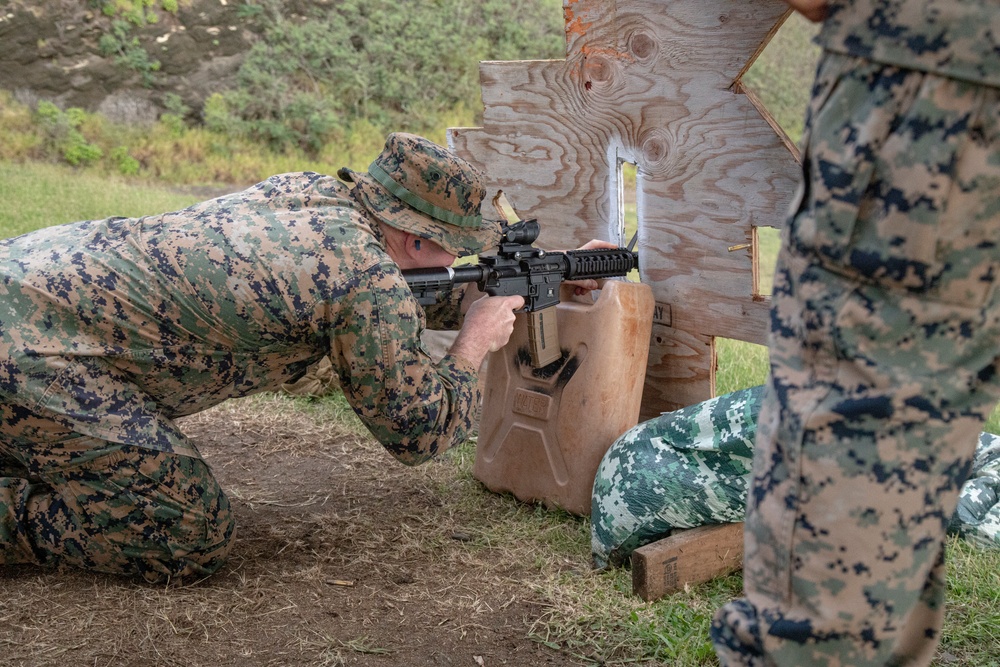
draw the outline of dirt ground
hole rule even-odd
[[[560,666],[588,664],[540,641],[534,628],[547,609],[536,583],[545,576],[530,553],[511,551],[483,529],[482,512],[515,513],[526,511],[512,499],[492,495],[469,476],[456,475],[454,457],[410,469],[395,462],[367,435],[317,419],[313,413],[245,398],[181,421],[228,492],[238,517],[237,540],[228,566],[207,580],[190,586],[156,587],[107,576],[19,567],[0,571],[0,665],[103,665],[252,666],[265,665]],[[578,558],[560,566],[584,571],[590,565]],[[471,504],[462,500],[471,493],[480,500]]]

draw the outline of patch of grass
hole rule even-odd
[[[183,194],[165,187],[141,186],[122,179],[78,172],[68,166],[37,163],[16,164],[0,162],[0,199],[5,203],[0,209],[0,237],[7,238],[48,226],[81,220],[96,219],[113,216],[133,217],[181,209],[198,201],[200,197]]]
[[[769,356],[767,347],[742,341],[717,337],[715,341],[718,364],[716,375],[716,394],[721,395],[742,389],[759,385],[765,383],[769,369]]]
[[[759,295],[770,296],[773,292],[773,283],[774,271],[780,247],[780,231],[772,227],[757,227],[757,249],[759,276]]]
[[[708,636],[711,618],[717,608],[740,593],[740,576],[722,578],[648,604],[631,594],[631,579],[629,570],[617,569],[583,576],[561,574],[547,578],[537,589],[552,605],[534,624],[531,635],[546,645],[595,664],[608,665],[651,663],[683,667],[698,667],[718,664]]]
[[[708,624],[716,608],[739,592],[739,576],[723,578],[649,604],[631,594],[631,573],[626,569],[596,571],[591,568],[589,519],[516,501],[512,496],[492,494],[472,476],[476,445],[469,442],[448,452],[442,460],[431,464],[432,475],[440,479],[446,505],[456,514],[476,518],[463,526],[472,539],[467,543],[470,556],[482,561],[484,566],[502,573],[505,563],[530,563],[538,575],[525,582],[539,605],[539,615],[530,628],[530,636],[537,641],[588,664],[612,665],[644,663],[689,666],[717,664],[708,639]]]
[[[1000,665],[1000,585],[1000,550],[991,550],[979,548],[960,538],[950,538],[948,545],[948,605],[941,647],[942,664],[974,665],[978,667],[995,667]]]
[[[990,433],[1000,434],[1000,406],[997,406],[987,420],[983,430]]]
[[[805,112],[810,94],[810,84],[813,78],[820,50],[811,40],[818,31],[818,26],[809,22],[797,13],[793,13],[744,76],[743,82],[758,94],[764,105],[793,142],[798,142],[802,134]]]

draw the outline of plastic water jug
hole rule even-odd
[[[474,476],[494,492],[509,492],[522,501],[539,502],[580,515],[589,515],[594,477],[605,452],[621,434],[637,424],[650,340],[654,301],[651,289],[643,284],[607,279],[597,295],[572,296],[572,288],[564,286],[557,309],[557,324],[561,358],[541,368],[531,367],[526,316],[519,313],[509,344],[488,357]]]

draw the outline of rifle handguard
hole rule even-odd
[[[436,302],[440,294],[450,291],[456,284],[475,282],[482,291],[492,296],[505,295],[519,295],[525,298],[525,312],[529,314],[532,364],[536,367],[547,365],[560,356],[554,307],[559,301],[559,285],[565,281],[622,277],[638,267],[638,254],[627,248],[573,250],[562,252],[547,252],[531,245],[540,231],[536,220],[527,220],[505,227],[497,255],[481,256],[479,265],[408,270],[402,273],[420,305],[430,305]]]
[[[637,254],[624,248],[611,249],[573,250],[565,253],[570,260],[568,270],[564,275],[566,280],[599,279],[603,278],[624,276],[638,266],[638,258]]]

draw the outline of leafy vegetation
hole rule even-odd
[[[155,81],[155,74],[160,68],[160,62],[151,57],[141,44],[135,33],[136,28],[155,23],[159,20],[155,0],[91,0],[91,5],[98,6],[103,14],[113,19],[110,32],[101,36],[98,44],[101,54],[105,56],[114,56],[114,63],[140,73],[144,86],[151,87]],[[177,0],[163,0],[159,5],[163,10],[175,14],[178,9]]]
[[[552,58],[564,56],[560,1],[439,0],[433,3],[391,0],[344,0],[331,8],[312,8],[306,21],[287,18],[282,2],[267,0],[259,5],[248,5],[244,13],[263,29],[262,39],[254,45],[240,69],[238,87],[211,100],[204,116],[211,129],[258,139],[277,149],[296,147],[316,156],[325,144],[357,129],[373,127],[377,135],[401,128],[422,134],[439,126],[444,117],[478,107],[478,61],[492,59]]]
[[[82,109],[71,108],[64,112],[54,104],[48,101],[40,101],[36,113],[37,120],[49,148],[62,156],[65,161],[74,166],[90,163],[99,159],[103,153],[100,148],[88,142],[79,129],[86,116]]]
[[[342,165],[363,168],[381,146],[385,137],[371,132],[325,146],[320,156],[310,156],[299,150],[270,151],[249,138],[240,138],[199,127],[188,127],[182,120],[185,110],[178,97],[174,99],[173,108],[152,125],[140,127],[115,124],[101,116],[73,108],[63,111],[45,101],[34,110],[15,101],[9,93],[0,91],[0,161],[11,163],[41,162],[73,165],[78,172],[111,177],[128,176],[140,181],[174,185],[215,185],[250,184],[277,173],[305,170],[333,173]],[[428,137],[441,143],[445,141],[443,127]]]
[[[187,108],[176,95],[164,97],[167,110],[152,127],[120,126],[78,109],[59,110],[50,104],[33,109],[17,104],[9,93],[0,93],[0,161],[59,161],[105,173],[133,176],[170,183],[250,183],[283,171],[310,169],[332,173],[341,166],[364,167],[381,146],[388,131],[413,131],[444,144],[446,127],[476,125],[479,112],[478,61],[489,59],[557,58],[565,55],[560,0],[485,1],[441,0],[432,3],[355,0],[310,6],[307,21],[286,17],[286,3],[271,0],[241,4],[240,15],[262,35],[241,66],[236,87],[211,96],[200,110]],[[157,20],[158,11],[177,11],[176,2],[145,0],[94,0],[93,5],[115,20],[100,41],[102,53],[141,73],[148,85],[159,66],[138,43],[134,29]],[[204,123],[189,127],[191,118],[200,118]]]
[[[151,87],[155,80],[154,73],[160,70],[160,62],[150,57],[149,53],[141,46],[138,38],[131,33],[132,27],[127,21],[115,20],[112,24],[111,31],[102,35],[99,41],[99,49],[103,56],[114,56],[114,61],[118,64],[139,73],[145,86]]]

